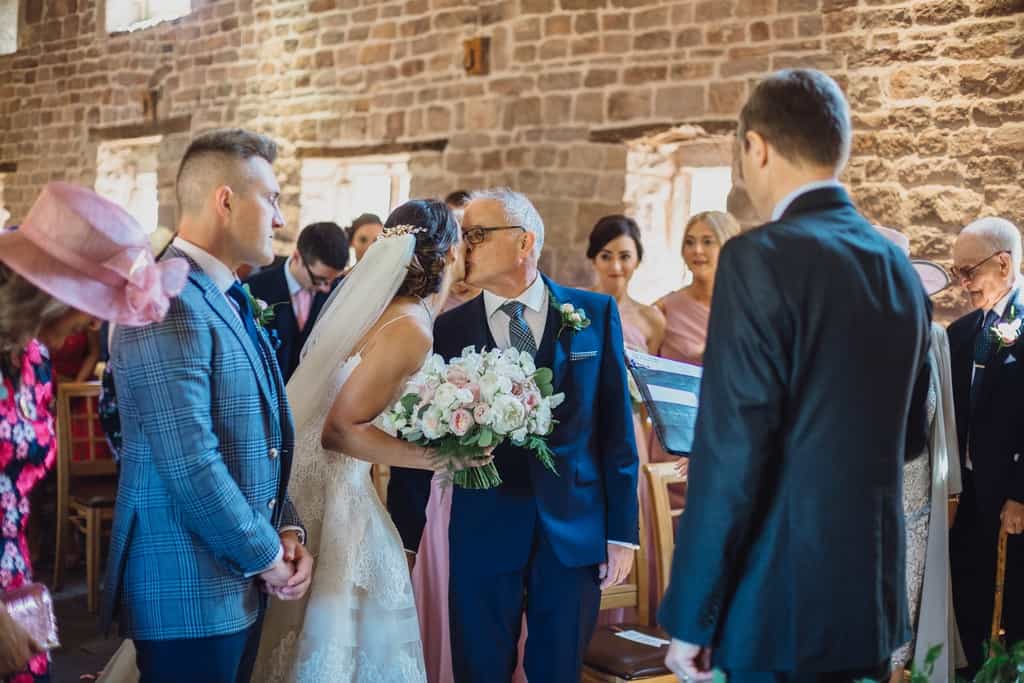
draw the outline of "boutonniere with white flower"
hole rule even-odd
[[[254,319],[258,326],[265,328],[273,321],[276,315],[274,309],[277,304],[271,305],[265,301],[254,296],[248,284],[243,284],[242,286],[249,300],[251,310],[252,310]]]
[[[561,319],[561,324],[556,338],[559,338],[562,332],[566,329],[571,329],[574,333],[582,330],[590,326],[591,322],[583,308],[576,308],[570,303],[559,303],[552,294],[550,297],[551,305],[559,312]]]
[[[1022,328],[1022,318],[1016,315],[1015,307],[1011,306],[1009,311],[1010,315],[1008,320],[995,323],[991,328],[991,333],[998,344],[999,351],[1004,348],[1013,346],[1018,340],[1021,334]]]

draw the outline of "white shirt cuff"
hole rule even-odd
[[[611,544],[626,547],[635,550],[639,550],[639,545],[635,544],[617,541],[609,540],[608,543]]]
[[[246,578],[251,578],[259,575],[266,571],[268,571],[282,559],[284,551],[283,546],[279,546],[277,553],[273,561],[265,567],[257,571],[248,573],[243,576]]]
[[[300,544],[304,546],[306,545],[306,537],[305,530],[301,527],[293,525],[285,525],[280,528],[278,533],[280,535],[290,531],[296,532]]]

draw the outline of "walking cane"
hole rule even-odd
[[[1004,584],[1006,568],[1006,558],[1008,534],[1005,528],[1001,528],[998,543],[997,564],[995,582],[995,597],[991,628],[991,643],[990,648],[1000,641],[1003,634],[1001,626],[1004,592]]]

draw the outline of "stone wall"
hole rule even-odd
[[[581,283],[586,277],[582,243],[597,216],[623,210],[628,140],[688,122],[716,134],[727,132],[753,81],[776,68],[815,66],[835,75],[848,91],[858,128],[854,155],[847,177],[861,208],[874,221],[910,232],[915,253],[944,259],[956,229],[979,214],[1001,214],[1024,226],[1024,194],[1020,187],[1024,141],[1024,0],[194,0],[191,15],[141,31],[107,36],[102,0],[21,0],[18,53],[0,58],[0,170],[7,170],[4,201],[17,222],[45,181],[59,177],[93,185],[100,142],[159,133],[161,224],[174,224],[172,172],[190,136],[213,127],[239,125],[266,131],[283,143],[280,170],[289,221],[297,222],[300,159],[305,155],[420,149],[411,163],[413,195],[437,195],[458,187],[506,184],[533,196],[549,226],[547,267],[563,279]],[[490,75],[466,76],[462,64],[461,41],[476,36],[490,37]],[[143,108],[147,92],[155,123]]]

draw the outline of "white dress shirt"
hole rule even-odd
[[[781,200],[775,206],[771,216],[771,220],[775,221],[779,220],[788,207],[799,197],[809,192],[820,189],[833,187],[842,189],[843,185],[836,179],[827,179],[829,180],[815,181],[803,185],[788,194]]]
[[[1016,291],[1016,287],[1013,287],[991,308],[984,311],[982,318],[982,322],[990,311],[994,311],[997,317],[996,321],[1002,320],[1006,308],[1012,295]],[[969,443],[966,450],[965,465],[966,469],[973,471],[973,465],[970,455]],[[971,376],[971,384],[973,385],[974,378],[977,366],[972,361]]]
[[[292,299],[304,288],[295,277],[291,273],[290,268],[293,261],[293,256],[289,256],[283,266],[289,295]]]
[[[523,316],[534,337],[535,348],[539,349],[545,332],[549,302],[549,294],[542,278],[538,275],[532,284],[515,299],[506,299],[486,290],[483,291],[485,309],[490,330],[498,349],[505,349],[512,346],[510,336],[509,325],[512,318],[499,308],[508,301],[518,301],[524,304]]]
[[[233,271],[224,263],[200,247],[180,237],[175,237],[171,245],[185,254],[195,262],[205,274],[211,278],[215,285],[222,293],[236,315],[241,316],[237,303],[225,292],[238,280]],[[246,575],[246,578],[250,578],[270,569],[283,557],[283,546],[272,563],[263,569]],[[279,531],[279,535],[289,531],[296,531],[300,539],[303,539],[303,529],[293,526],[284,526]]]

